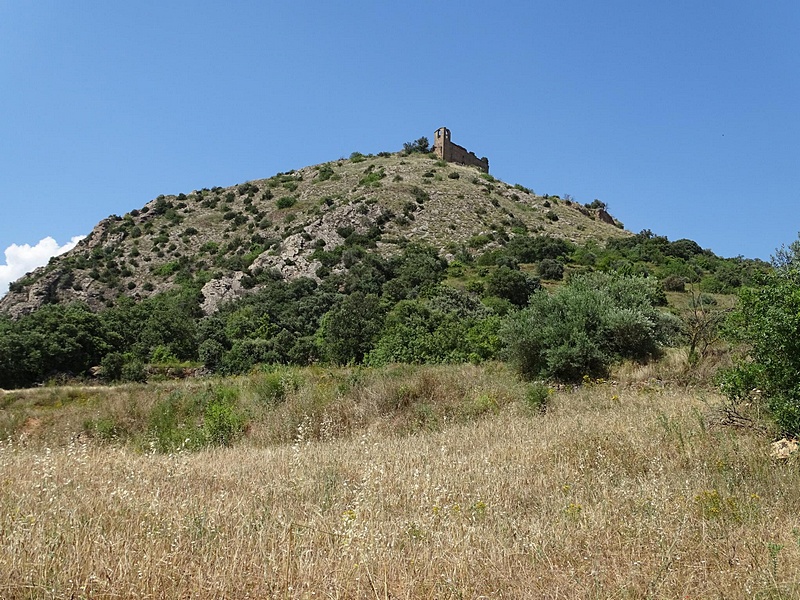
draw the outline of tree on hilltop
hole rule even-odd
[[[415,153],[427,153],[430,151],[429,142],[428,138],[424,136],[412,142],[407,142],[403,144],[403,148],[404,152],[408,154]]]

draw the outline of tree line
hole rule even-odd
[[[752,348],[752,358],[727,375],[725,388],[733,399],[760,385],[784,399],[776,407],[787,427],[800,429],[800,385],[793,385],[800,367],[792,362],[800,353],[786,353],[779,362],[769,353],[792,336],[794,321],[787,316],[780,326],[759,315],[793,311],[792,299],[800,296],[800,277],[791,252],[781,269],[770,270],[757,261],[722,259],[686,240],[672,242],[647,232],[610,242],[603,249],[591,243],[581,247],[546,236],[517,235],[480,253],[452,247],[449,262],[433,248],[409,244],[398,255],[388,258],[356,244],[337,252],[319,252],[324,266],[317,279],[303,278],[287,281],[273,273],[261,274],[258,289],[207,317],[201,311],[200,284],[187,279],[181,287],[136,303],[122,295],[112,307],[94,313],[83,304],[47,305],[17,320],[0,316],[0,388],[12,389],[63,378],[87,377],[97,366],[106,381],[144,381],[150,365],[194,365],[222,375],[245,373],[262,364],[357,364],[478,362],[498,359],[509,360],[523,377],[573,381],[606,375],[614,363],[626,359],[644,361],[657,357],[664,346],[687,341],[687,324],[665,308],[665,280],[672,276],[685,277],[685,282],[740,291],[740,306],[728,324],[729,336]],[[566,271],[567,279],[548,292],[541,280],[558,281]]]

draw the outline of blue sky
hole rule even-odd
[[[523,184],[539,193],[569,194],[582,203],[599,198],[633,232],[648,228],[671,239],[690,238],[721,255],[764,258],[797,238],[800,185],[800,3],[788,1],[693,1],[652,2],[609,0],[382,2],[151,1],[121,2],[40,0],[36,2],[0,2],[0,254],[0,288],[32,255],[53,253],[76,236],[87,234],[100,219],[141,207],[155,196],[247,181],[361,152],[393,151],[443,125],[452,129],[454,141],[490,159],[491,172],[504,181]]]

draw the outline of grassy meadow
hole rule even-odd
[[[769,457],[770,432],[762,428],[725,425],[723,399],[710,388],[669,383],[653,367],[624,369],[615,381],[549,390],[520,382],[502,365],[388,368],[378,369],[288,369],[231,380],[194,380],[105,388],[43,388],[0,395],[0,598],[545,598],[549,599],[720,598],[800,598],[800,474],[796,460],[778,461]],[[685,368],[676,356],[664,370]]]

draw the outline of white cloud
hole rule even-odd
[[[62,254],[72,249],[84,236],[75,236],[68,242],[60,247],[54,238],[48,236],[33,246],[26,244],[19,245],[13,244],[5,249],[5,264],[0,264],[0,298],[7,293],[9,284],[38,267],[46,265],[51,257]]]

